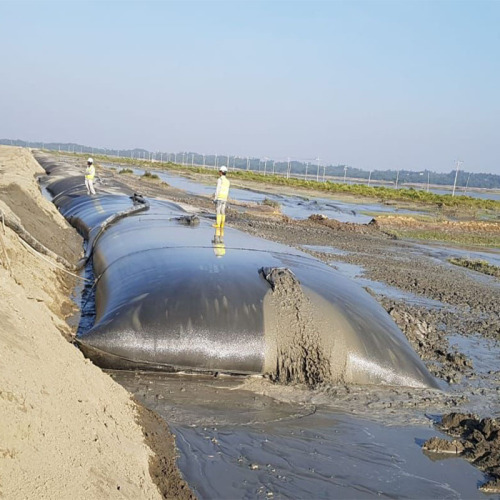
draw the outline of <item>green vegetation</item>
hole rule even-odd
[[[489,264],[487,261],[476,259],[477,260],[472,260],[464,258],[451,258],[447,261],[455,265],[464,267],[485,274],[500,278],[500,267]]]
[[[387,233],[395,236],[399,239],[407,238],[412,239],[416,239],[432,241],[438,241],[463,245],[470,245],[496,248],[500,246],[500,236],[483,235],[475,233],[447,233],[437,230],[417,230],[419,229],[399,230],[387,230]]]
[[[120,170],[117,172],[120,174],[133,174],[133,170],[132,169],[124,168]]]
[[[449,194],[442,195],[411,188],[394,189],[382,186],[369,186],[362,184],[348,184],[299,179],[291,177],[287,179],[284,175],[267,175],[249,170],[230,170],[230,177],[247,181],[254,181],[271,185],[288,186],[333,194],[338,193],[375,199],[382,202],[397,201],[408,202],[437,207],[441,209],[448,209],[452,208],[472,210],[483,210],[500,211],[500,201],[476,198],[461,195],[453,196]],[[151,162],[147,160],[123,158],[101,155],[94,155],[94,158],[104,162],[138,166],[144,168],[153,166],[158,170],[171,170],[217,176],[216,171],[211,167],[184,166],[170,162]],[[86,155],[74,154],[83,157]]]
[[[147,179],[154,180],[160,180],[159,176],[157,174],[153,174],[149,171],[145,171],[145,173],[141,176]]]
[[[274,208],[275,209],[280,209],[280,203],[274,200],[268,199],[269,198],[264,198],[264,200],[260,203],[263,205],[269,206]]]
[[[306,181],[306,180],[291,178],[287,179],[280,176],[266,176],[252,172],[246,172],[232,171],[230,176],[234,177],[277,185],[283,185],[333,193],[341,193],[364,197],[374,198],[383,202],[390,201],[388,200],[411,202],[430,205],[434,205],[440,208],[450,207],[474,209],[500,210],[500,201],[482,199],[463,196],[440,195],[420,190],[410,189],[395,189],[379,186],[369,186],[358,184],[351,185],[328,182]]]

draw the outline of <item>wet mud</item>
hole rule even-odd
[[[436,427],[455,438],[451,440],[435,437],[426,441],[423,445],[423,449],[428,453],[441,454],[453,454],[461,456],[486,473],[490,479],[480,487],[481,491],[488,493],[500,493],[500,423],[498,419],[487,418],[479,419],[475,414],[448,413],[442,417]]]
[[[290,325],[288,346],[279,348],[271,379],[247,378],[228,388],[216,378],[207,385],[151,379],[150,375],[136,374],[134,381],[116,378],[147,406],[173,424],[181,454],[179,462],[184,475],[200,497],[296,498],[305,496],[355,498],[378,496],[421,498],[485,498],[478,488],[497,494],[498,447],[483,444],[490,441],[497,443],[498,433],[485,434],[478,425],[485,419],[497,419],[500,414],[500,310],[500,281],[469,270],[454,267],[419,243],[397,240],[375,224],[343,224],[320,216],[298,221],[238,206],[229,208],[226,224],[263,238],[303,249],[342,272],[342,264],[359,265],[365,278],[381,284],[372,294],[391,316],[430,370],[440,380],[441,390],[357,386],[330,383],[325,375],[330,369],[323,351],[308,351],[311,344],[318,345],[316,332],[301,333],[309,321],[307,314],[297,316],[292,303],[306,300],[290,275],[275,276],[276,288],[273,299],[284,323]],[[428,456],[422,453],[423,444],[435,435],[444,440],[449,429],[431,426],[449,413],[475,414],[474,427],[456,429],[455,458],[436,461],[435,452]],[[196,206],[201,212],[214,210],[210,201],[169,187],[149,184],[133,178],[126,180],[134,191]],[[423,299],[420,304],[389,296],[390,287]],[[315,458],[332,457],[329,470],[322,470]],[[483,450],[487,450],[487,461],[477,460]],[[328,419],[328,431],[323,432],[321,422]],[[344,424],[337,428],[330,424],[336,419]],[[373,450],[392,451],[372,455]],[[280,416],[273,425],[271,415]],[[476,446],[478,452],[465,452]],[[356,473],[344,467],[345,461]]]
[[[330,354],[331,349],[325,349],[326,338],[322,338],[320,331],[316,326],[315,317],[309,299],[304,293],[299,282],[292,272],[286,269],[264,269],[263,273],[272,286],[272,299],[276,326],[278,330],[276,344],[276,368],[269,373],[269,377],[275,382],[287,384],[304,384],[313,388],[319,384],[331,381]]]
[[[396,498],[481,498],[475,484],[486,481],[481,472],[462,460],[434,462],[421,452],[422,443],[436,435],[429,418],[423,415],[423,409],[431,409],[430,398],[446,397],[440,392],[391,388],[323,386],[312,391],[305,385],[279,385],[260,377],[204,377],[182,374],[167,374],[110,372],[114,379],[135,394],[136,399],[169,422],[180,452],[178,462],[185,479],[199,498],[357,498],[387,497]],[[440,439],[446,435],[438,432]]]
[[[175,445],[174,438],[169,429],[165,420],[160,417],[154,412],[144,406],[138,405],[138,423],[143,427],[145,441],[154,454],[150,459],[149,466],[150,474],[164,499],[192,500],[196,498],[189,488],[187,483],[182,477],[176,463],[177,456],[173,450],[176,450]]]

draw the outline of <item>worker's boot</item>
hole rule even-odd
[[[222,215],[218,214],[216,216],[216,224],[213,225],[213,227],[218,228],[222,227],[221,226]]]

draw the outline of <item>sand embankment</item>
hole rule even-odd
[[[0,215],[0,498],[73,498],[162,498],[150,474],[150,461],[154,454],[145,443],[143,429],[138,423],[139,415],[138,407],[125,390],[89,361],[63,337],[73,334],[63,318],[71,308],[68,277],[51,258],[38,255],[29,248],[12,229],[2,224]],[[41,195],[35,177],[44,172],[26,149],[0,146],[0,211],[6,217],[16,220],[41,243],[71,262],[76,262],[81,249],[81,239],[65,221],[54,206]]]

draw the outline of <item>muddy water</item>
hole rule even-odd
[[[266,199],[276,202],[280,205],[282,213],[293,219],[306,219],[311,215],[320,213],[340,222],[351,222],[365,224],[371,221],[372,217],[363,212],[377,212],[409,214],[417,215],[423,212],[406,210],[380,204],[357,204],[317,197],[305,197],[286,195],[279,195],[256,190],[242,189],[231,187],[231,198],[241,202],[261,203]],[[184,191],[189,194],[211,196],[214,190],[214,186],[194,181],[181,176],[161,171],[153,171],[159,178],[170,185]],[[135,175],[143,175],[146,170],[138,168],[132,168]]]
[[[364,277],[365,269],[361,266],[356,264],[352,264],[335,259],[336,256],[345,256],[350,253],[333,247],[314,245],[301,245],[301,249],[307,251],[324,253],[333,257],[328,263],[346,277],[357,283],[364,288],[369,289],[375,294],[391,298],[397,300],[403,300],[410,304],[418,305],[430,308],[442,308],[446,306],[443,303],[438,301],[419,296],[410,292],[406,292],[398,288],[389,286],[382,282],[368,279]]]
[[[480,251],[476,248],[472,249],[463,249],[446,247],[431,243],[432,242],[428,242],[424,245],[414,244],[417,253],[422,253],[438,260],[445,261],[450,258],[464,258],[472,260],[482,260],[487,262],[491,265],[498,266],[500,267],[500,249],[493,248]]]
[[[463,460],[455,458],[434,462],[421,451],[421,444],[429,438],[440,434],[433,429],[431,420],[422,414],[419,425],[401,425],[402,419],[391,419],[391,410],[384,412],[383,423],[350,414],[353,406],[348,400],[336,410],[324,404],[314,403],[313,392],[283,386],[280,400],[266,395],[262,391],[270,382],[255,378],[247,383],[244,378],[111,372],[111,376],[134,394],[139,401],[155,411],[168,421],[175,435],[180,454],[178,464],[187,481],[201,499],[266,498],[481,498],[476,485],[484,481],[483,474]]]

